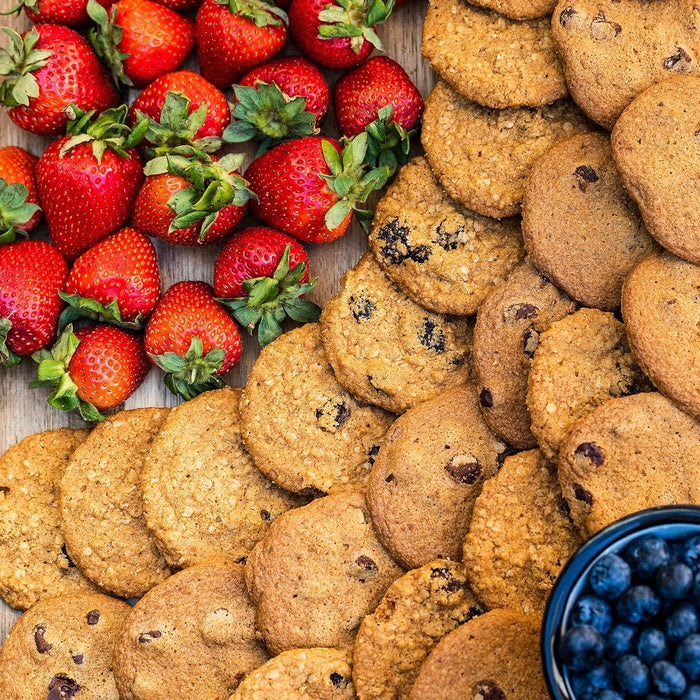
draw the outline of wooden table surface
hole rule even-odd
[[[3,398],[0,404],[0,454],[29,434],[59,427],[80,427],[83,421],[77,416],[57,411],[46,404],[47,389],[28,389],[36,365],[27,358],[21,365],[10,370],[0,368]],[[420,0],[413,0],[409,4],[398,6],[389,21],[378,28],[386,54],[400,63],[426,98],[435,82],[435,77],[427,62],[420,54],[420,43],[425,4]],[[310,298],[321,306],[339,290],[339,279],[343,272],[353,266],[367,247],[366,237],[354,222],[350,231],[341,240],[325,245],[308,245],[311,273],[319,277],[317,286]],[[163,291],[179,280],[202,280],[212,283],[213,265],[221,245],[196,248],[173,246],[155,240],[161,271]],[[171,406],[177,402],[163,385],[161,373],[155,368],[124,407]],[[3,111],[0,115],[0,145],[19,144],[38,156],[50,141],[25,132],[15,126]],[[255,338],[245,335],[243,359],[224,377],[231,386],[243,386],[259,350]],[[0,602],[0,642],[4,637],[19,613]],[[0,17],[0,25],[24,30],[29,24],[23,14],[19,19],[13,17]],[[331,112],[322,130],[325,135],[337,136],[334,119]],[[331,88],[340,71],[324,71]],[[0,0],[0,10],[7,10],[15,4],[14,0]],[[45,226],[31,237],[48,238]],[[285,53],[299,53],[294,46],[286,46]],[[196,69],[196,61],[191,58],[185,66]],[[251,149],[247,149],[248,159],[246,164],[250,162]],[[2,46],[6,45],[6,36],[2,34]],[[254,220],[248,216],[243,223]]]

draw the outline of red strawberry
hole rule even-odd
[[[70,305],[62,314],[60,323],[62,327],[80,317],[99,318],[118,325],[140,327],[156,306],[160,293],[160,274],[155,250],[149,239],[134,228],[126,227],[90,248],[75,261],[65,286],[65,292],[60,296]]]
[[[394,5],[394,0],[342,0],[293,0],[289,9],[289,24],[292,37],[301,50],[318,64],[333,68],[347,68],[358,64],[368,57],[374,48],[381,49],[381,43],[373,27],[389,18]]]
[[[223,386],[223,380],[218,376],[228,371],[240,358],[242,351],[240,335],[237,326],[220,303],[215,300],[212,287],[206,283],[185,281],[174,284],[163,296],[151,317],[146,328],[145,346],[151,360],[166,372],[165,383],[171,391],[188,399],[206,390]]]
[[[195,29],[194,22],[163,5],[149,0],[118,0],[108,12],[94,0],[89,0],[88,11],[98,26],[90,32],[89,37],[99,56],[105,60],[116,80],[130,86],[143,87],[158,77],[175,70],[194,49],[195,39]]]
[[[63,288],[68,275],[68,266],[59,252],[51,244],[41,241],[23,241],[0,247],[0,346],[0,364],[11,366],[19,361],[19,356],[28,355],[47,346],[54,337],[63,303],[57,294]]]
[[[38,195],[35,174],[38,158],[24,149],[17,146],[7,146],[0,149],[0,244],[13,242],[17,231],[24,233],[36,227],[41,219],[41,211],[38,205]]]
[[[316,280],[309,282],[308,257],[302,246],[295,240],[280,232],[266,227],[252,227],[237,232],[226,242],[217,259],[214,270],[214,288],[216,296],[235,313],[233,317],[251,333],[258,322],[258,340],[262,347],[280,335],[282,331],[280,324],[287,316],[299,322],[317,321],[320,315],[320,309],[315,303],[299,298],[314,288]]]
[[[104,416],[99,412],[118,406],[131,396],[145,378],[150,367],[142,342],[126,331],[107,325],[91,326],[74,331],[69,324],[51,350],[43,350],[32,356],[38,363],[37,376],[30,387],[51,386],[53,390],[48,399],[49,404],[61,410],[77,409],[82,418],[87,421],[103,420]]]
[[[59,24],[74,27],[80,27],[91,23],[87,11],[87,0],[20,0],[12,10],[0,14],[8,14],[21,11],[23,7],[27,16],[31,21],[37,24],[46,23]],[[109,8],[115,0],[97,0],[104,8]]]
[[[336,83],[333,96],[335,115],[341,134],[350,137],[359,133],[378,117],[379,109],[389,104],[393,104],[392,121],[396,122],[406,131],[413,129],[418,122],[423,108],[423,101],[420,93],[401,66],[393,60],[383,56],[371,58],[359,67],[344,74]]]
[[[176,11],[180,12],[198,8],[201,4],[202,0],[155,0],[156,2]],[[409,0],[401,0],[405,2]]]
[[[281,50],[286,38],[286,15],[283,10],[264,0],[204,0],[196,19],[197,47],[201,74],[219,89],[226,89],[247,71],[268,61]]]
[[[106,111],[93,122],[89,122],[90,114],[76,113],[77,119],[71,122],[68,136],[53,142],[40,158],[37,168],[37,181],[41,200],[53,242],[66,258],[72,260],[122,226],[128,221],[134,201],[144,178],[141,158],[133,146],[140,137],[135,133],[128,136],[129,130],[125,123],[127,108],[123,106]]]
[[[73,30],[60,25],[44,24],[33,28],[22,37],[11,29],[3,29],[10,38],[9,49],[0,51],[0,75],[8,76],[0,86],[0,102],[9,108],[9,117],[20,127],[38,135],[55,136],[65,133],[68,117],[65,111],[71,103],[84,111],[95,110],[100,112],[117,104],[119,97],[106,71],[86,40]]]

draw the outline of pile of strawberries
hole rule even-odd
[[[306,252],[299,242],[324,243],[344,235],[354,215],[365,225],[372,213],[362,208],[371,192],[384,186],[408,155],[409,139],[424,106],[419,93],[399,64],[385,57],[366,58],[380,43],[373,27],[389,17],[395,1],[369,0],[240,0],[21,0],[19,5],[36,25],[22,36],[8,28],[9,48],[0,52],[0,97],[14,123],[32,133],[56,138],[39,159],[15,145],[0,149],[0,363],[9,368],[28,355],[39,364],[33,386],[50,385],[50,404],[62,410],[77,409],[86,420],[101,420],[101,411],[117,406],[132,394],[154,364],[164,370],[167,387],[186,398],[223,384],[221,378],[242,356],[238,323],[250,332],[256,327],[261,346],[278,336],[285,317],[304,322],[318,319],[319,307],[302,297],[312,289]],[[216,261],[213,287],[203,282],[179,281],[161,295],[159,265],[150,235],[177,245],[205,245],[228,237]],[[332,97],[342,141],[319,135],[331,95],[318,65],[349,70],[336,82]],[[251,140],[259,141],[258,156],[243,174],[243,158],[224,146]],[[37,227],[43,212],[52,242],[15,239]],[[305,55],[272,60],[285,44],[288,32]],[[196,49],[201,73],[176,69]],[[248,208],[264,225],[235,230]],[[124,102],[128,87],[144,88],[130,107]]]

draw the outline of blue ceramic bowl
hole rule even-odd
[[[541,637],[541,646],[545,680],[553,700],[577,700],[570,686],[567,672],[559,660],[557,651],[561,637],[568,628],[571,611],[575,603],[585,590],[590,569],[602,556],[610,552],[619,553],[631,541],[644,534],[654,533],[666,539],[683,539],[700,531],[700,506],[662,506],[638,512],[615,522],[592,537],[574,554],[562,571],[555,584],[545,609]]]

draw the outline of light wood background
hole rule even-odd
[[[44,389],[29,389],[28,385],[34,375],[35,364],[27,358],[21,365],[11,370],[0,368],[1,395],[0,406],[0,454],[30,433],[61,427],[80,427],[83,423],[79,417],[57,411],[45,403],[48,392]],[[377,30],[384,45],[386,55],[399,61],[426,98],[435,82],[435,77],[426,60],[420,56],[420,44],[425,5],[421,0],[413,0],[409,4],[397,6],[391,18]],[[326,245],[308,245],[311,274],[319,278],[316,288],[310,298],[322,305],[339,290],[339,279],[343,272],[353,266],[367,247],[366,237],[354,222],[351,230],[343,239]],[[154,240],[160,262],[163,290],[179,280],[201,280],[211,283],[214,262],[222,244],[199,248],[191,248],[171,246]],[[124,407],[171,406],[177,402],[162,383],[162,374],[154,368],[142,385]],[[19,144],[38,156],[50,141],[24,132],[10,121],[3,111],[0,115],[0,145]],[[259,350],[256,338],[244,335],[244,356],[225,378],[231,386],[243,386]],[[0,601],[0,642],[19,614]],[[11,26],[22,31],[30,25],[23,14],[20,18],[0,16],[0,26]],[[337,136],[332,110],[322,130],[325,134]],[[331,88],[340,71],[324,71]],[[7,10],[15,4],[14,0],[0,0],[0,10]],[[48,238],[45,226],[31,237]],[[284,53],[294,54],[298,51],[289,41]],[[196,70],[196,62],[193,57],[185,65]],[[253,224],[253,217],[247,217],[243,223]],[[4,33],[0,41],[6,45]],[[248,163],[251,149],[247,149]]]

